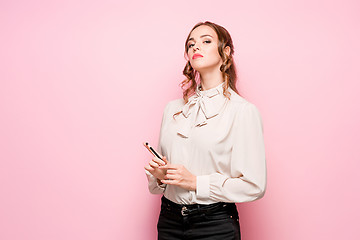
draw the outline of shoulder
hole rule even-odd
[[[231,100],[236,110],[235,117],[236,120],[242,128],[246,128],[247,130],[254,129],[260,129],[263,133],[264,129],[263,122],[261,114],[259,110],[255,104],[247,100],[236,93],[236,92],[232,91],[231,94]]]
[[[238,94],[234,91],[231,89],[229,89],[229,90],[231,94],[230,101],[233,106],[236,110],[241,111],[245,109],[252,109],[257,110],[257,108],[254,104]]]
[[[230,91],[231,95],[230,100],[233,110],[235,113],[236,118],[239,118],[244,119],[244,118],[253,120],[257,119],[261,121],[261,114],[258,108],[255,104],[251,102],[239,95],[237,93],[230,89]]]
[[[181,111],[181,110],[185,103],[184,99],[180,98],[179,99],[175,99],[168,102],[165,107],[164,110],[164,114],[173,114],[177,112]]]
[[[175,107],[177,106],[182,107],[184,104],[184,99],[180,98],[178,99],[171,100],[167,103],[166,107]]]

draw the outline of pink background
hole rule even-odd
[[[185,38],[196,22],[208,20],[226,27],[232,35],[235,47],[235,59],[239,74],[239,88],[241,93],[258,107],[263,117],[268,173],[268,186],[264,198],[255,202],[238,204],[243,240],[360,239],[359,227],[360,109],[359,105],[360,71],[360,5],[358,1],[280,0],[268,1],[135,1],[55,1],[7,1],[0,2],[0,190],[0,240],[119,239],[155,239],[160,196],[149,194],[143,167],[151,158],[141,143],[146,140],[156,146],[163,108],[168,101],[183,96],[178,84],[184,79],[182,72],[185,62],[183,55]]]

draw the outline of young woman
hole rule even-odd
[[[239,217],[235,203],[253,201],[264,196],[266,185],[266,167],[262,120],[257,107],[239,95],[236,86],[236,72],[233,60],[234,48],[231,37],[226,29],[214,23],[207,21],[196,24],[190,32],[185,43],[185,56],[188,61],[183,72],[187,79],[182,82],[184,91],[183,98],[171,101],[165,106],[161,127],[158,149],[164,159],[153,158],[145,168],[150,192],[156,194],[163,194],[160,214],[157,226],[158,230],[158,239],[193,239],[199,240],[203,239],[220,240],[241,239]]]

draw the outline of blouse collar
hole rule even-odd
[[[215,87],[207,90],[201,90],[201,85],[199,84],[196,88],[196,89],[195,93],[200,96],[206,96],[210,97],[218,95],[223,93],[223,89],[224,83],[223,81],[222,83]]]
[[[195,94],[189,98],[188,102],[184,105],[182,109],[182,113],[185,119],[184,124],[180,128],[178,132],[182,136],[187,138],[190,132],[193,127],[200,127],[207,124],[208,119],[212,118],[218,115],[223,106],[227,102],[227,98],[223,94],[223,90],[224,82],[213,88],[206,90],[201,91],[200,85],[196,86]]]

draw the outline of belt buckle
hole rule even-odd
[[[184,212],[187,210],[187,209],[184,205],[181,210],[182,217],[183,216],[189,215]]]

